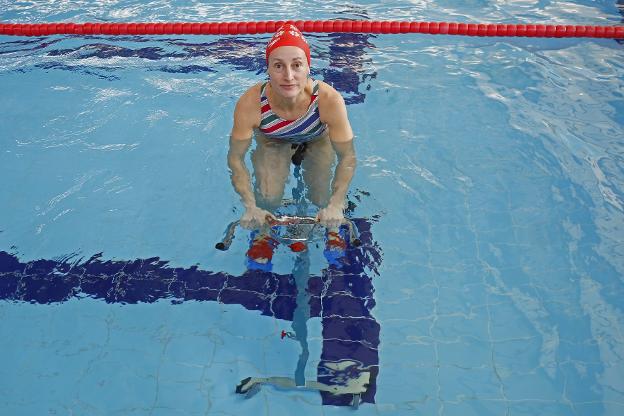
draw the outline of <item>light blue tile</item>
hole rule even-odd
[[[478,416],[480,415],[493,416],[505,414],[509,413],[509,404],[501,400],[487,400],[480,399],[466,398],[460,401],[446,402],[444,404],[444,414],[449,416],[470,415]]]

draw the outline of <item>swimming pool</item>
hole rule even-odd
[[[348,198],[364,247],[350,250],[348,268],[331,269],[316,246],[303,259],[281,246],[275,254],[273,273],[247,272],[245,265],[246,235],[240,231],[228,252],[213,249],[228,223],[242,215],[237,196],[231,188],[225,162],[233,105],[242,91],[264,77],[263,48],[270,36],[213,36],[0,38],[0,165],[0,272],[2,361],[0,367],[0,406],[3,414],[211,414],[338,414],[350,412],[348,396],[266,387],[248,399],[233,392],[245,377],[293,376],[302,370],[307,380],[350,379],[368,371],[372,379],[357,414],[599,414],[620,415],[624,406],[623,272],[623,200],[624,50],[614,40],[473,38],[419,35],[311,34],[313,76],[333,84],[344,95],[356,137],[359,166]],[[282,7],[254,2],[225,3],[159,2],[118,1],[96,6],[88,2],[0,2],[1,21],[205,21],[289,19],[326,19],[339,18],[526,23],[614,24],[621,21],[615,2],[402,2],[385,3],[289,2]],[[301,343],[280,334],[296,330],[306,334]],[[304,347],[310,353],[305,366],[300,365]]]

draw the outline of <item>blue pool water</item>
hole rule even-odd
[[[624,48],[616,40],[479,38],[414,35],[310,34],[314,77],[332,84],[345,98],[356,137],[358,168],[351,187],[349,213],[360,231],[363,247],[349,249],[343,267],[328,266],[319,239],[300,257],[282,245],[276,251],[272,273],[246,269],[247,234],[240,231],[228,252],[213,249],[227,225],[242,214],[225,162],[232,110],[239,94],[264,77],[264,47],[270,36],[52,37],[0,37],[0,413],[10,415],[76,414],[81,415],[288,415],[378,414],[397,415],[620,415],[624,410],[624,87]],[[253,2],[119,1],[97,5],[87,1],[0,2],[0,22],[201,21],[303,19],[356,19],[613,25],[623,20],[615,1],[537,2],[481,1],[289,2],[282,6]],[[349,407],[351,395],[264,386],[250,399],[234,392],[246,377],[289,377],[345,387],[365,375],[370,382],[357,411]]]

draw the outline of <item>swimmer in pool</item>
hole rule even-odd
[[[345,197],[356,166],[356,158],[353,145],[353,135],[343,98],[334,88],[324,82],[310,79],[310,49],[303,35],[294,25],[284,23],[272,37],[266,48],[266,56],[269,80],[252,86],[240,98],[235,106],[228,159],[233,187],[240,196],[245,210],[239,222],[243,227],[258,230],[247,253],[249,259],[258,264],[269,263],[277,242],[270,237],[268,222],[275,218],[273,213],[281,205],[286,181],[290,172],[290,163],[301,164],[308,198],[318,209],[316,219],[328,229],[327,249],[344,249],[346,244],[338,229],[344,218]],[[251,177],[243,160],[254,136],[256,140],[256,147],[251,156],[254,172],[255,183],[252,191]],[[332,178],[332,169],[337,156],[338,161]]]

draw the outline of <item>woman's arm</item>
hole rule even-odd
[[[244,158],[250,146],[252,140],[250,135],[248,139],[237,139],[232,134],[230,138],[229,149],[227,159],[229,168],[231,172],[231,179],[234,189],[240,196],[245,209],[251,208],[256,206],[255,198],[251,186],[251,180],[249,172],[245,164]]]
[[[332,192],[327,206],[319,211],[317,217],[321,222],[330,227],[339,226],[343,219],[343,210],[345,206],[345,198],[356,167],[356,158],[353,143],[353,133],[349,122],[345,103],[341,95],[333,88],[325,84],[323,98],[319,103],[319,109],[321,120],[329,126],[329,134],[332,145],[337,155],[338,160],[331,186]]]
[[[259,105],[259,91],[258,86],[253,86],[241,97],[235,106],[233,127],[231,132],[227,160],[231,175],[232,184],[236,192],[240,195],[245,211],[239,223],[246,228],[257,228],[264,224],[267,216],[274,218],[270,213],[257,207],[249,172],[245,164],[245,156],[251,144],[254,128],[259,125],[260,112]]]

